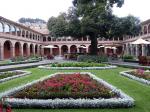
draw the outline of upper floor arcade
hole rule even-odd
[[[42,35],[43,34],[30,28],[20,24],[12,21],[0,16],[0,36],[3,37],[7,37],[5,38],[9,37],[14,38],[19,37],[19,39],[24,39],[30,41],[28,40],[35,41],[41,41],[43,40]]]

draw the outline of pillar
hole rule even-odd
[[[61,46],[59,46],[59,55],[61,56],[62,55],[61,52]]]
[[[20,50],[20,56],[23,56],[23,45],[21,43]]]
[[[15,49],[14,45],[11,49],[11,58],[14,58],[15,56]]]
[[[0,60],[3,60],[4,58],[4,51],[3,46],[0,46]]]
[[[138,45],[136,45],[136,57],[140,56],[139,55],[139,52]]]
[[[142,56],[145,56],[145,45],[142,45]]]

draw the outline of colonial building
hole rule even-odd
[[[38,55],[42,55],[42,56],[51,54],[54,55],[63,55],[66,53],[75,53],[80,52],[89,53],[90,51],[90,41],[88,37],[80,38],[81,39],[76,39],[69,37],[54,38],[50,36],[48,30],[46,29],[34,29],[28,26],[27,26],[14,22],[3,17],[0,17],[0,60],[14,58],[12,57],[21,56],[28,56],[37,54]],[[127,37],[122,40],[116,39],[109,40],[111,39],[98,38],[98,43],[99,53],[104,53],[108,55],[114,54],[121,55],[124,53],[129,55],[133,55],[138,56],[139,54],[144,55],[148,55],[150,54],[149,45],[141,45],[143,46],[133,45],[129,43],[137,39],[138,37]],[[138,36],[144,39],[149,40],[150,40],[150,20],[149,20],[142,23],[142,33]],[[46,49],[42,46],[46,46],[47,45],[52,45],[56,47],[57,48],[51,49]]]

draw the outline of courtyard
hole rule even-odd
[[[130,79],[120,75],[119,72],[125,71],[128,70],[132,70],[128,68],[117,67],[119,68],[104,70],[45,70],[37,68],[35,68],[23,69],[26,71],[30,71],[31,73],[30,75],[14,79],[0,84],[0,91],[1,93],[8,90],[18,86],[19,85],[23,85],[25,84],[41,78],[57,72],[63,72],[61,73],[68,72],[78,72],[76,73],[83,72],[90,72],[94,74],[98,77],[106,81],[111,84],[120,89],[135,100],[135,106],[131,108],[107,109],[85,109],[81,108],[81,109],[42,109],[21,109],[13,109],[13,112],[24,112],[28,111],[28,112],[32,111],[39,112],[47,112],[51,111],[58,112],[72,111],[77,112],[87,111],[98,112],[98,111],[109,112],[131,112],[149,112],[150,108],[149,106],[150,104],[149,99],[150,101],[150,94],[149,96],[150,89],[149,85],[146,85]]]

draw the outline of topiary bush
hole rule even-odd
[[[79,55],[77,59],[77,61],[82,62],[89,62],[87,63],[95,62],[96,63],[107,62],[108,60],[107,56],[103,55],[99,56],[95,55]]]

